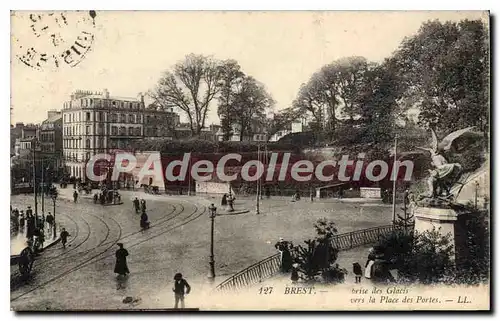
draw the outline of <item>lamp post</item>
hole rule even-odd
[[[36,137],[33,137],[32,143],[33,157],[33,183],[34,195],[34,199],[35,207],[34,205],[35,213],[35,227],[38,227],[38,209],[37,190],[36,169],[36,154],[38,147],[38,141]]]
[[[210,282],[213,282],[215,278],[215,272],[214,251],[214,221],[216,214],[216,210],[218,209],[214,206],[213,202],[208,208],[211,220],[211,233],[210,254],[210,258],[209,263],[210,269],[208,277]]]
[[[397,152],[397,145],[398,135],[396,134],[394,142],[394,151],[393,170],[392,168],[393,174],[393,187],[392,196],[393,200],[392,209],[392,221],[393,225],[395,224],[396,220],[396,187],[397,182],[398,174],[396,170]]]
[[[478,209],[478,193],[480,185],[479,184],[477,180],[475,183],[475,208]]]
[[[260,188],[259,184],[260,182],[260,178],[255,182],[257,183],[256,188],[256,213],[257,215],[260,214],[260,200],[259,196],[260,192]],[[257,157],[257,158],[260,163],[260,143],[258,146]],[[259,170],[257,168],[257,175],[259,174]]]
[[[51,193],[51,197],[53,202],[53,239],[55,239],[57,237],[56,232],[56,202],[58,195],[57,189],[54,187]]]

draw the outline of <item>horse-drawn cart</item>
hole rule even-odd
[[[35,257],[33,250],[28,246],[23,249],[19,254],[15,255],[11,255],[11,261],[10,265],[12,266],[17,265],[21,276],[26,277],[30,274],[32,269]]]

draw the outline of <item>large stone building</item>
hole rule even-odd
[[[63,150],[63,144],[62,129],[63,125],[62,120],[62,112],[60,111],[50,110],[47,115],[47,119],[40,124],[38,132],[39,158],[44,160],[44,168],[50,168],[56,176],[62,173],[64,163],[62,158]]]
[[[144,97],[135,98],[110,96],[109,92],[105,90],[101,93],[95,93],[79,90],[72,94],[70,100],[64,103],[62,112],[63,130],[63,152],[66,165],[70,175],[85,180],[85,164],[92,155],[99,153],[110,153],[114,150],[131,150],[133,141],[144,138],[171,137],[170,128],[174,128],[179,121],[179,116],[171,109],[165,110],[153,105],[145,106]]]

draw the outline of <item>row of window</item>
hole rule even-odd
[[[55,136],[54,132],[50,132],[48,133],[41,133],[39,138],[41,142],[50,142],[54,141],[54,136]]]
[[[80,122],[83,121],[89,122],[93,121],[98,122],[106,122],[106,121],[118,123],[131,123],[135,124],[137,123],[142,124],[143,120],[143,115],[141,114],[112,113],[107,114],[101,111],[95,113],[94,119],[91,112],[85,112],[83,117],[81,112],[71,113],[65,113],[63,116],[63,122],[66,123]],[[151,124],[151,123],[160,121],[163,122],[171,122],[170,118],[153,115],[146,115],[144,119],[145,119],[146,124]]]
[[[137,109],[143,106],[140,102],[125,101],[119,100],[104,99],[92,98],[83,98],[75,100],[69,102],[65,102],[63,105],[64,108],[79,107],[94,107],[98,108],[105,107],[123,108],[132,109]]]

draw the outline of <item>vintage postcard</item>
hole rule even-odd
[[[14,311],[296,311],[490,310],[490,14],[482,11],[185,11],[11,11],[11,193],[10,216],[11,245],[10,304]]]

